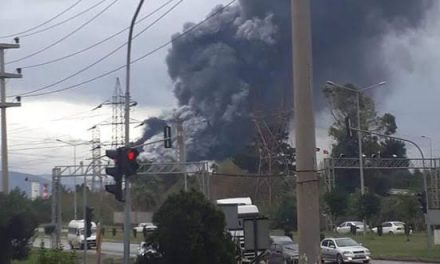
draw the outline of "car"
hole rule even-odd
[[[347,221],[340,224],[340,225],[336,227],[336,232],[342,234],[346,234],[351,232],[351,226],[356,226],[356,231],[359,232],[363,232],[364,230],[364,226],[363,222],[359,221]],[[366,230],[369,230],[368,224],[366,227]]]
[[[290,237],[286,236],[270,236],[271,245],[270,248],[270,258],[269,263],[274,264],[294,264],[298,263],[298,246]]]
[[[405,232],[405,223],[400,221],[386,221],[388,222],[384,222],[381,224],[382,228],[382,233],[385,234],[404,234]],[[377,227],[372,228],[373,233],[374,232],[377,233]],[[412,231],[413,230],[410,230],[410,234]]]
[[[335,262],[339,264],[351,262],[358,263],[369,263],[371,258],[370,256],[371,254],[369,250],[354,240],[350,238],[345,237],[343,238],[326,238],[321,241],[321,255],[322,263],[331,262]]]
[[[144,229],[145,228],[147,232],[149,232],[153,231],[157,229],[157,226],[152,223],[148,223],[148,222],[146,223],[139,223],[138,226],[134,227],[133,230],[134,230],[138,233],[142,233]]]

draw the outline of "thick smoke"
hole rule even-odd
[[[221,159],[229,156],[239,150],[254,137],[252,114],[264,114],[269,115],[274,112],[291,108],[292,96],[292,88],[290,0],[241,0],[238,4],[225,8],[218,6],[213,9],[212,14],[217,14],[193,30],[195,23],[186,23],[183,27],[183,32],[173,36],[173,42],[167,58],[169,74],[174,82],[174,94],[178,100],[179,108],[175,114],[185,120],[188,160],[211,159]],[[362,86],[385,79],[378,55],[381,40],[387,32],[418,27],[423,20],[425,11],[433,1],[418,0],[375,0],[363,1],[341,0],[336,1],[316,0],[312,2],[312,24],[314,77],[316,100],[315,109],[322,110],[319,89],[326,80],[351,82]],[[145,139],[151,136],[153,131],[147,129]]]

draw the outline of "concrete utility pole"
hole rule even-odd
[[[139,13],[144,2],[144,0],[140,0],[130,25],[127,47],[126,74],[126,82],[125,105],[125,146],[129,148],[130,142],[129,134],[130,122],[130,75],[131,53],[131,48],[133,31],[136,20]],[[131,202],[130,185],[129,180],[127,175],[125,175],[125,206],[124,211],[125,215],[124,224],[124,249],[123,264],[129,264],[130,248],[130,231],[131,221],[130,217],[131,211]]]
[[[185,171],[186,169],[186,153],[185,142],[183,124],[183,120],[179,118],[176,118],[176,138],[177,144],[176,148],[177,152],[177,159],[180,166],[180,170],[184,172],[184,191],[188,191],[187,173]]]
[[[319,180],[316,168],[315,126],[314,121],[312,82],[312,67],[310,15],[310,0],[292,0],[291,12],[292,16],[293,75],[294,91],[294,102],[296,145],[296,178],[298,227],[299,261],[300,264],[313,264],[320,263],[320,255],[319,192]]]
[[[1,100],[0,104],[1,112],[1,141],[2,175],[2,192],[6,194],[9,192],[9,185],[8,162],[7,134],[6,108],[10,107],[14,107],[21,106],[20,97],[16,97],[18,102],[6,102],[6,84],[5,79],[12,78],[22,78],[20,71],[22,71],[17,69],[19,73],[5,73],[5,49],[15,49],[21,47],[18,43],[18,39],[16,39],[17,44],[0,43],[0,92]]]

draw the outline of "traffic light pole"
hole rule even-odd
[[[131,53],[131,48],[133,31],[136,20],[142,6],[145,0],[140,0],[134,15],[131,22],[128,39],[127,46],[126,76],[126,82],[125,105],[125,146],[129,148],[130,139],[129,135],[130,117],[130,75]],[[131,201],[130,186],[128,176],[129,175],[125,175],[125,206],[124,211],[125,215],[124,224],[124,253],[123,264],[129,264],[130,246],[130,226],[131,222],[130,218],[131,210]]]

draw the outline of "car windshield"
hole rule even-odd
[[[336,243],[338,247],[343,247],[358,246],[359,244],[355,241],[353,239],[347,238],[343,238],[345,239],[339,239],[335,240]]]

